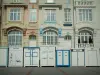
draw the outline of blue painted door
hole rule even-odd
[[[70,62],[69,57],[69,51],[63,51],[63,64],[64,66],[69,65],[69,60]]]
[[[57,50],[56,55],[56,65],[59,66],[69,66],[70,64],[70,55],[68,54],[70,54],[68,50]]]
[[[62,65],[62,51],[57,51],[57,58],[56,56],[57,61],[55,62],[57,62],[57,66],[60,65]]]

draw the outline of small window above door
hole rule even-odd
[[[47,0],[47,3],[54,3],[54,0]]]
[[[71,36],[69,35],[67,35],[63,38],[66,40],[71,40]]]
[[[29,40],[36,40],[36,35],[30,35],[29,38]]]

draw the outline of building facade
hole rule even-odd
[[[72,20],[73,16],[73,0],[68,0],[70,1],[64,0],[63,1],[57,0],[41,0],[43,1],[39,1],[39,26],[40,30],[39,41],[39,45],[42,46],[51,46],[49,45],[57,47],[58,49],[61,48],[65,49],[69,49],[73,47],[73,41],[74,43],[73,36],[73,18]],[[45,19],[42,19],[43,18]]]
[[[65,0],[61,1],[57,0],[41,0],[43,1],[39,1],[39,24],[40,32],[39,41],[39,45],[55,45],[57,47],[64,47],[65,45],[65,48],[84,48],[99,47],[99,43],[98,45],[99,39],[99,24],[97,20],[99,9],[98,11],[99,5],[98,6],[99,0]],[[43,18],[45,19],[42,19]]]
[[[38,22],[38,0],[8,0],[10,1],[6,0],[3,0],[2,11],[2,19],[1,32],[2,30],[1,37],[1,46],[13,47],[14,46],[18,47],[31,46],[31,43],[34,44],[35,47],[37,44],[36,40],[37,36],[38,32],[37,34]]]
[[[99,14],[98,15],[99,9],[98,11],[99,5],[96,5],[100,2],[98,0],[94,1],[95,0],[85,0],[87,1],[79,0],[65,0],[61,1],[57,0],[38,0],[40,1],[34,0],[29,0],[31,1],[25,0],[18,0],[20,1],[15,0],[7,1],[8,0],[3,0],[3,4],[2,15],[3,15],[2,19],[1,32],[1,46],[16,45],[21,45],[22,47],[26,46],[30,46],[33,44],[34,44],[33,46],[48,46],[53,45],[57,47],[70,48],[91,47],[99,47],[99,19],[97,19]],[[19,39],[14,38],[12,36],[13,33],[10,34],[12,35],[9,35],[11,30],[15,30],[15,32],[14,34],[17,34],[16,30],[20,30],[21,30],[21,34],[20,32],[17,33],[22,35],[20,35]],[[16,35],[14,36],[18,37]],[[15,39],[16,41],[14,41]]]
[[[1,20],[2,18],[1,27],[1,35],[0,33],[1,41],[1,46],[4,47],[8,47],[9,49],[9,66],[23,66],[23,62],[25,66],[48,66],[63,65],[67,66],[71,64],[73,66],[100,66],[100,25],[99,27],[100,21],[100,9],[99,11],[100,4],[100,0],[50,0],[3,0],[2,5],[2,15]],[[55,65],[55,61],[56,59],[57,63]],[[16,64],[20,62],[20,65]]]

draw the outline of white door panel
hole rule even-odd
[[[97,51],[88,51],[89,61],[89,66],[97,66]]]
[[[62,65],[68,65],[69,63],[68,55],[68,51],[63,51],[63,57],[64,55],[63,59],[64,58],[63,62],[64,60],[64,64]]]
[[[23,52],[22,51],[18,51],[16,55],[16,51],[15,53],[15,57],[16,61],[15,59],[16,65],[17,66],[22,66],[23,62],[22,63],[23,58],[23,54],[22,56]]]
[[[57,65],[62,65],[62,51],[57,51]]]
[[[84,52],[78,52],[78,66],[84,66]]]
[[[25,49],[24,50],[24,66],[30,66],[30,59],[31,55],[30,54],[30,50],[27,49],[29,48]]]
[[[15,66],[15,56],[13,51],[9,51],[9,66]]]
[[[78,66],[77,63],[77,52],[72,52],[72,66]]]
[[[41,50],[41,66],[46,66],[47,64],[47,53],[48,51],[44,49],[45,50]]]
[[[48,50],[48,66],[54,66],[54,59],[55,53],[54,55],[54,50]]]
[[[33,66],[34,66],[38,65],[37,66],[39,65],[39,49],[34,49],[32,53],[33,53],[32,56],[32,60],[33,64],[32,62]]]

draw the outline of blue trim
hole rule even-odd
[[[31,55],[32,59],[32,64],[30,65],[33,65],[33,50],[31,50],[32,52],[32,57]]]
[[[64,65],[64,51],[62,49],[62,65]]]
[[[63,26],[72,26],[72,24],[63,24]]]
[[[78,51],[77,53],[77,67],[78,65]]]
[[[39,47],[22,47],[25,48],[31,49],[36,48],[41,48]]]
[[[56,50],[56,66],[59,67],[70,67],[70,50]],[[64,58],[63,60],[64,56],[64,52],[63,54],[64,51],[68,51],[68,62],[69,64],[68,65],[64,65]],[[60,52],[58,51],[62,51],[62,65],[58,65],[58,56],[57,52]]]
[[[85,49],[84,51],[84,67],[85,65]]]
[[[58,59],[57,54],[58,56],[57,50],[56,53],[56,67],[57,65]]]
[[[0,46],[0,49],[6,49],[10,47],[4,47]]]
[[[31,49],[30,51],[30,66],[31,64]]]
[[[69,51],[69,68],[70,66],[70,49]]]

